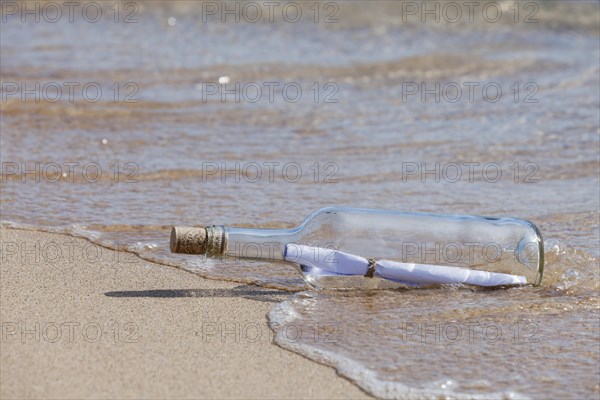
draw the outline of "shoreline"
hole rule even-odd
[[[273,306],[293,293],[203,278],[183,270],[146,261],[131,253],[119,252],[93,244],[87,240],[62,234],[1,227],[0,316],[2,327],[0,366],[0,398],[371,398],[366,393],[328,367],[279,347],[272,342],[273,334],[267,324],[267,314]]]

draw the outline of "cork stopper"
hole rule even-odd
[[[170,248],[172,253],[192,254],[201,255],[205,254],[210,257],[214,257],[223,255],[227,247],[227,236],[224,226],[212,225],[204,228],[192,227],[173,227],[171,232],[170,243]]]
[[[206,228],[188,227],[173,227],[171,231],[170,242],[170,249],[172,253],[193,254],[202,255],[206,253],[207,239],[207,232]]]

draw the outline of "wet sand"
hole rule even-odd
[[[185,271],[145,261],[132,254],[117,252],[92,244],[85,240],[57,234],[1,228],[2,249],[0,305],[2,328],[0,386],[0,398],[369,398],[366,394],[330,369],[272,344],[272,333],[267,325],[266,313],[278,302],[288,298],[289,293],[205,279]]]

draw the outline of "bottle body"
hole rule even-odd
[[[296,228],[287,230],[235,228],[223,227],[222,254],[228,258],[250,258],[289,262],[294,265],[308,284],[316,288],[349,289],[359,288],[366,289],[420,286],[424,283],[435,283],[436,276],[455,271],[475,275],[481,271],[518,277],[517,282],[536,285],[540,283],[543,272],[543,242],[538,229],[531,222],[513,218],[489,218],[485,217],[442,215],[337,207],[329,207],[315,212]],[[381,272],[391,265],[402,268],[409,266],[414,274],[419,270],[434,278],[423,280],[400,278]],[[356,256],[360,266],[353,270],[346,258]],[[506,282],[498,279],[486,286],[494,286],[493,282]],[[441,279],[439,283],[454,282]],[[455,281],[470,283],[474,280]]]

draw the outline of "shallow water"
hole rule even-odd
[[[269,316],[279,344],[336,368],[362,388],[380,397],[489,397],[578,398],[598,396],[599,206],[598,145],[599,124],[598,5],[594,2],[538,2],[533,24],[522,21],[534,9],[519,1],[518,23],[508,3],[500,3],[505,17],[493,24],[480,17],[455,24],[402,16],[402,2],[337,2],[336,22],[324,23],[329,3],[320,3],[319,23],[314,23],[313,3],[300,3],[305,17],[293,24],[278,15],[273,22],[237,23],[202,14],[200,2],[138,4],[137,23],[123,23],[124,9],[117,24],[107,5],[97,24],[78,18],[50,23],[7,15],[0,25],[2,96],[1,110],[2,224],[65,232],[205,276],[302,292],[275,307]],[[364,293],[303,292],[307,288],[292,267],[251,261],[217,261],[171,254],[168,248],[169,226],[221,224],[236,226],[293,227],[311,212],[328,204],[413,211],[519,217],[534,221],[544,234],[547,263],[542,287],[487,291],[452,288]],[[324,326],[324,337],[304,335],[297,340],[281,327],[291,323],[305,331]],[[414,83],[448,88],[421,99],[421,93],[409,95]],[[12,94],[13,84],[34,88],[36,81],[49,89],[36,95]],[[221,101],[221,90],[239,83],[241,90]],[[65,81],[78,83],[70,99]],[[466,82],[475,85],[471,100]],[[303,92],[296,103],[294,86]],[[95,103],[95,86],[103,92]],[[270,99],[268,85],[277,85]],[[480,88],[492,87],[485,98]],[[492,101],[498,86],[503,94]],[[457,101],[455,87],[463,91]]]

